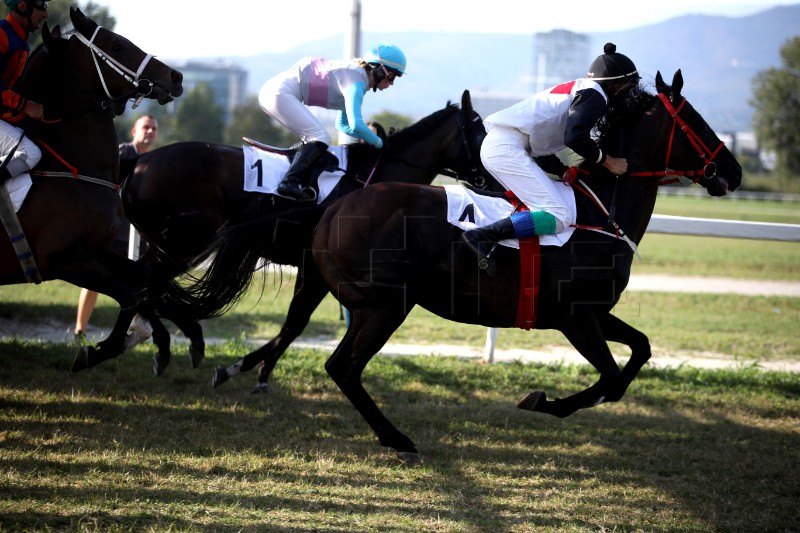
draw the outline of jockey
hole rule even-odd
[[[561,186],[547,176],[546,171],[561,176],[566,181],[574,182],[575,167],[567,168],[554,154],[567,147],[586,160],[601,164],[614,174],[619,175],[627,172],[627,161],[603,152],[591,136],[592,131],[614,103],[622,102],[625,94],[638,85],[639,77],[634,63],[626,56],[616,52],[616,45],[609,43],[604,46],[604,54],[596,58],[589,68],[588,76],[544,90],[517,104],[488,116],[484,121],[487,134],[480,151],[481,159],[486,169],[508,190],[512,191],[531,211],[518,213],[487,226],[467,231],[462,236],[463,240],[478,257],[481,268],[492,272],[490,256],[498,241],[509,238],[556,233],[568,228],[573,222],[571,212],[554,187]]]
[[[28,40],[32,32],[40,28],[42,24],[48,17],[48,3],[44,0],[4,0],[9,10],[8,16],[0,22],[0,156],[5,157],[16,145],[17,148],[12,158],[5,167],[0,170],[0,185],[11,178],[28,171],[38,163],[41,157],[41,151],[31,140],[24,136],[21,129],[12,125],[28,117],[40,121],[44,115],[44,109],[41,104],[27,99],[15,91],[15,85],[25,66],[30,48]]]
[[[361,115],[362,99],[369,89],[382,91],[392,86],[396,78],[402,76],[406,69],[406,57],[396,45],[378,42],[362,59],[348,60],[329,60],[317,57],[308,57],[300,60],[288,70],[267,81],[260,90],[258,97],[260,108],[299,137],[303,143],[294,158],[287,174],[278,187],[278,194],[300,201],[304,200],[304,188],[307,183],[307,176],[314,162],[331,145],[331,138],[326,129],[306,106],[314,106],[338,110],[336,125],[337,129],[381,149],[383,142],[365,123]]]

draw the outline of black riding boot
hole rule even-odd
[[[325,143],[318,141],[314,141],[301,146],[296,154],[286,175],[278,186],[277,192],[282,196],[288,197],[300,201],[305,201],[304,192],[305,185],[308,179],[308,175],[315,161],[326,151],[328,147]]]
[[[3,167],[0,171],[0,185],[4,184],[6,182],[11,179],[11,175],[9,171],[6,167]]]
[[[510,218],[506,218],[486,226],[467,231],[462,234],[462,239],[473,252],[477,255],[479,268],[486,271],[491,278],[496,274],[496,267],[493,259],[491,256],[499,241],[504,239],[516,237],[513,223]]]

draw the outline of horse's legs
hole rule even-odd
[[[363,370],[371,359],[375,355],[404,320],[407,314],[398,304],[387,307],[352,310],[351,323],[342,341],[325,364],[326,370],[344,394],[367,422],[376,434],[381,445],[393,448],[402,462],[410,466],[417,466],[421,461],[418,450],[409,437],[399,431],[384,415],[364,388],[361,381]]]
[[[531,392],[517,404],[519,408],[542,412],[563,418],[582,408],[591,407],[608,400],[610,391],[615,390],[620,380],[620,370],[606,342],[601,326],[604,321],[591,312],[575,313],[561,331],[578,351],[600,374],[599,380],[587,389],[562,399],[547,400],[544,392]]]
[[[626,344],[631,350],[631,356],[623,368],[620,376],[615,385],[611,386],[607,393],[606,401],[619,401],[625,393],[628,387],[641,369],[651,356],[651,350],[648,337],[643,333],[629,325],[611,313],[599,317],[599,323],[605,337],[609,341]]]
[[[216,388],[230,378],[241,372],[249,371],[259,363],[263,363],[259,371],[258,381],[254,392],[266,392],[269,377],[279,359],[294,340],[300,335],[307,325],[313,312],[328,293],[327,285],[322,281],[315,267],[309,263],[300,272],[296,280],[294,297],[291,302],[286,319],[278,335],[265,345],[258,349],[248,354],[229,367],[219,366],[215,371],[212,381],[212,386]]]
[[[78,286],[83,286],[112,298],[120,305],[121,310],[109,336],[95,346],[83,346],[76,355],[73,365],[73,372],[92,367],[108,359],[116,357],[125,351],[128,327],[136,314],[137,288],[143,280],[137,264],[123,257],[109,252],[100,258],[99,264],[88,267],[84,264],[79,271],[67,273],[60,278]]]

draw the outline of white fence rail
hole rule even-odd
[[[800,242],[800,225],[758,222],[750,222],[662,215],[653,215],[647,229],[651,233],[657,233],[754,239]],[[497,336],[497,328],[488,328],[484,356],[484,361],[493,362]]]

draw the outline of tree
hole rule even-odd
[[[242,137],[245,136],[266,144],[276,146],[290,146],[299,140],[289,130],[279,125],[268,115],[260,109],[256,96],[249,96],[242,105],[235,109],[225,135],[225,142],[230,145],[241,145]]]
[[[800,175],[800,37],[793,37],[781,47],[782,68],[773,68],[760,72],[753,80],[754,96],[750,103],[755,109],[753,123],[756,135],[762,147],[773,149],[776,154],[776,170],[795,175]]]
[[[207,83],[201,83],[187,94],[181,97],[181,102],[175,114],[165,117],[163,128],[161,114],[156,117],[165,138],[163,144],[184,141],[202,141],[214,143],[224,143],[224,112],[215,101],[213,91]]]

